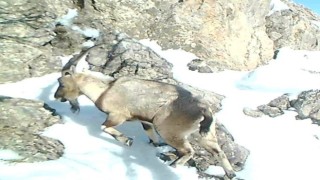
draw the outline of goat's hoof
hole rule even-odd
[[[173,162],[173,163],[170,164],[171,167],[176,168],[177,164]]]
[[[234,172],[226,172],[226,174],[225,179],[230,180],[231,180],[235,179],[236,175]]]
[[[165,162],[170,161],[172,161],[174,159],[170,154],[164,153],[160,153],[159,156],[159,158]]]
[[[168,145],[165,143],[160,143],[150,142],[154,147],[159,147]]]
[[[125,142],[124,144],[127,146],[131,146],[133,143],[133,139],[132,138],[128,138]]]

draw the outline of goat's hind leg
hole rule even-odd
[[[116,126],[121,124],[126,121],[126,118],[120,115],[110,113],[106,121],[102,124],[101,129],[105,132],[109,134],[115,138],[117,140],[125,145],[130,146],[131,146],[133,142],[132,138],[130,138],[126,136],[122,133],[114,128]]]
[[[185,139],[186,140],[177,140],[173,143],[171,143],[173,147],[177,149],[178,155],[179,156],[178,159],[177,159],[170,164],[170,166],[175,167],[177,165],[185,165],[187,161],[188,161],[193,157],[194,153],[194,151],[190,143]]]
[[[211,132],[209,132],[205,135],[202,138],[200,143],[207,151],[214,155],[215,154],[217,154],[219,158],[221,166],[222,166],[226,173],[226,176],[231,179],[236,176],[236,175],[227,157],[224,152],[220,147],[218,143],[218,141],[215,134],[215,130],[212,130],[211,128]]]
[[[178,158],[171,163],[170,166],[174,167],[177,165],[183,165],[188,161],[191,159],[194,154],[194,151],[191,145],[187,139],[183,137],[180,137],[175,134],[171,134],[167,132],[165,133],[160,133],[160,134],[169,145],[176,149],[178,154]]]

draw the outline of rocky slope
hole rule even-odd
[[[0,83],[14,82],[30,77],[40,76],[61,70],[61,63],[58,57],[75,53],[88,43],[104,43],[103,47],[92,52],[88,60],[92,69],[116,77],[128,75],[168,82],[182,85],[208,99],[215,111],[220,111],[220,101],[224,98],[214,93],[201,91],[173,80],[171,70],[172,66],[148,48],[138,43],[135,39],[149,38],[156,41],[164,48],[183,49],[194,53],[200,58],[191,63],[191,69],[205,72],[209,72],[226,69],[249,70],[266,63],[271,59],[276,49],[287,46],[297,49],[319,50],[319,29],[316,25],[319,20],[317,16],[308,10],[289,1],[284,1],[291,9],[276,12],[268,16],[270,0],[255,1],[251,0],[228,1],[218,0],[214,1],[192,0],[143,0],[131,1],[127,0],[119,1],[111,0],[107,2],[100,0],[89,1],[81,0],[0,0]],[[57,158],[62,154],[63,146],[58,141],[38,135],[44,128],[58,121],[49,111],[43,109],[44,103],[20,99],[1,98],[0,102],[1,110],[0,129],[5,135],[0,137],[10,139],[1,139],[0,148],[8,148],[19,152],[28,161],[47,160]],[[233,137],[220,123],[218,129],[220,140],[229,158],[237,169],[241,169],[249,152],[245,148],[233,142]],[[15,111],[18,116],[13,118],[25,123],[14,124],[8,121],[11,117],[10,111]],[[201,155],[198,162],[212,158],[208,155],[201,159]],[[25,139],[33,139],[32,143],[28,143]],[[15,144],[15,139],[19,139],[20,144]],[[30,133],[26,136],[22,136],[23,133]],[[42,121],[38,121],[40,117],[44,117]],[[10,136],[4,133],[15,134]]]
[[[63,144],[59,141],[47,137],[41,136],[41,133],[48,127],[56,123],[61,122],[59,116],[53,115],[53,109],[51,109],[45,104],[41,102],[30,100],[0,96],[0,150],[12,150],[18,154],[21,157],[17,159],[5,159],[11,162],[33,162],[51,160],[57,159],[62,156],[64,149]]]
[[[320,43],[319,45],[320,37],[320,17],[308,9],[300,5],[296,4],[289,0],[282,0],[288,7],[288,9],[276,12],[266,17],[266,22],[267,32],[270,38],[273,40],[275,49],[278,49],[282,47],[289,47],[293,49],[302,50],[320,50]]]

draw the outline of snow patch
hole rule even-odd
[[[272,15],[274,12],[279,11],[290,9],[285,3],[280,0],[272,0],[270,3],[270,10],[268,14],[266,15],[268,16]]]
[[[67,14],[58,19],[57,23],[70,28],[74,31],[83,35],[86,37],[91,38],[98,38],[100,35],[100,31],[96,29],[92,28],[87,28],[87,27],[82,29],[78,26],[77,25],[73,25],[74,17],[75,19],[78,15],[77,9],[68,9],[68,10]],[[93,46],[92,44],[93,42],[89,40],[83,44],[84,47]]]
[[[63,16],[59,19],[58,19],[57,23],[68,27],[72,25],[74,18],[78,16],[78,14],[77,9],[68,9],[68,10],[67,14]]]
[[[302,90],[309,90],[310,87],[319,88],[319,64],[317,60],[320,56],[319,51],[297,51],[286,48],[281,49],[276,60],[271,61],[268,65],[262,66],[250,72],[227,71],[216,73],[202,74],[188,70],[186,64],[197,57],[182,50],[163,50],[154,41],[142,40],[141,43],[147,44],[159,54],[174,65],[173,69],[174,77],[181,82],[225,95],[226,97],[222,102],[222,110],[216,114],[217,117],[234,137],[236,142],[250,150],[250,154],[243,170],[237,173],[237,177],[247,180],[253,180],[288,179],[292,180],[307,179],[319,179],[320,145],[320,126],[312,124],[310,119],[297,121],[295,118],[296,112],[286,111],[284,115],[274,118],[266,117],[254,118],[243,115],[243,107],[254,107],[266,103],[288,91],[297,93]],[[124,146],[109,135],[101,132],[100,125],[106,120],[106,114],[99,111],[89,99],[83,96],[79,97],[79,102],[81,109],[80,114],[71,114],[69,104],[55,101],[53,95],[58,85],[57,80],[61,73],[53,73],[42,77],[30,78],[14,83],[0,84],[0,95],[40,100],[44,101],[63,117],[64,123],[55,125],[47,128],[43,135],[58,139],[66,146],[65,152],[61,159],[38,163],[21,163],[10,165],[0,162],[0,179],[25,179],[29,180],[46,179],[75,179],[79,180],[92,179],[99,180],[106,179],[129,180],[148,179],[159,180],[163,179],[170,180],[177,180],[181,179],[198,180],[198,175],[195,168],[190,168],[186,166],[170,167],[157,157],[157,153],[170,151],[170,147],[155,148],[148,143],[148,139],[139,122],[127,122],[116,128],[135,140],[131,147]],[[207,172],[216,175],[221,173],[212,165]],[[2,155],[0,150],[0,157],[14,157],[14,155]]]
[[[204,172],[207,174],[216,176],[221,177],[223,177],[225,174],[224,169],[222,167],[218,166],[209,166],[209,168]]]
[[[4,149],[0,149],[0,160],[6,160],[4,161],[9,160],[15,160],[22,159],[22,157],[15,152],[11,150]]]
[[[311,24],[312,23],[318,27],[320,30],[320,22],[318,21],[311,20]]]

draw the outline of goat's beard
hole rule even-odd
[[[72,113],[79,113],[80,111],[80,107],[77,99],[73,100],[69,100],[69,102],[71,106],[70,111],[71,109]]]

